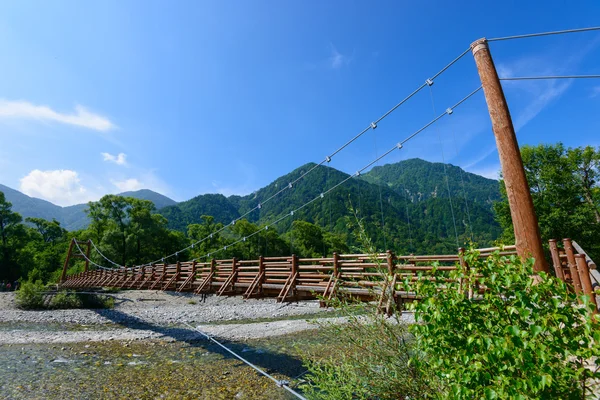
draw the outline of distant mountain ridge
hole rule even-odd
[[[227,224],[243,215],[251,222],[267,225],[285,216],[290,217],[273,227],[282,232],[288,230],[293,220],[298,219],[318,224],[328,231],[350,235],[352,230],[348,227],[350,212],[349,207],[356,209],[373,241],[381,247],[400,249],[409,252],[417,252],[421,249],[431,250],[431,243],[439,243],[439,251],[450,251],[456,248],[456,234],[461,242],[473,239],[482,245],[491,244],[501,233],[492,210],[492,204],[500,199],[499,182],[476,175],[449,164],[433,163],[418,159],[411,159],[376,167],[358,178],[353,178],[337,188],[322,200],[315,201],[290,216],[290,211],[298,208],[308,201],[319,197],[322,192],[349,177],[347,173],[325,166],[319,166],[289,189],[269,201],[264,202],[316,164],[310,163],[278,178],[270,184],[249,195],[226,197],[220,194],[204,194],[180,203],[150,190],[121,193],[124,195],[153,201],[159,213],[166,217],[170,228],[185,232],[190,223],[201,223],[201,215],[212,215],[216,222]],[[14,210],[25,216],[34,216],[48,219],[57,218],[65,228],[72,230],[84,228],[88,223],[84,204],[67,207],[60,207],[43,200],[32,198],[0,184],[0,191],[4,191]],[[248,213],[261,203],[261,208]]]
[[[85,212],[88,204],[80,204],[63,207],[54,204],[48,201],[28,196],[16,190],[1,184],[0,185],[0,191],[4,193],[7,201],[11,202],[13,206],[12,210],[21,214],[23,218],[32,217],[43,218],[49,220],[55,219],[60,222],[63,227],[68,230],[76,230],[84,228],[90,223]],[[147,189],[120,193],[119,195],[132,197],[140,199],[153,201],[157,209],[160,208],[177,204],[177,202],[163,195]]]
[[[250,213],[245,217],[253,223],[268,224],[288,215],[276,228],[282,232],[288,230],[293,220],[298,219],[318,224],[328,231],[349,234],[348,223],[349,205],[356,209],[368,228],[369,236],[382,247],[417,251],[430,248],[430,243],[441,242],[440,251],[449,251],[456,248],[456,233],[462,243],[472,237],[481,244],[489,244],[499,236],[500,228],[494,217],[491,204],[500,199],[499,185],[497,181],[469,173],[449,164],[432,163],[418,159],[412,159],[375,168],[357,179],[351,179],[337,188],[322,200],[316,201],[289,216],[290,211],[298,208],[308,201],[318,197],[320,193],[349,177],[346,173],[324,166],[319,166],[288,190],[265,204],[265,201],[316,164],[309,163],[277,179],[270,184],[247,196],[226,196],[211,194],[201,195],[173,206],[166,207],[158,211],[169,220],[169,228],[185,231],[190,223],[201,223],[200,216],[211,215],[218,222],[226,224],[255,208],[261,202],[261,208]]]

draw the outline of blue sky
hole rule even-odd
[[[307,162],[318,162],[397,103],[480,37],[491,37],[599,25],[600,2],[537,1],[484,1],[446,2],[258,1],[228,2],[166,1],[32,1],[4,2],[0,7],[0,50],[3,61],[0,76],[0,183],[64,206],[94,200],[107,193],[149,188],[183,201],[201,193],[247,194]],[[567,146],[600,145],[600,80],[505,83],[505,90],[521,145],[563,141]],[[332,160],[331,166],[352,173],[432,119],[447,108],[480,85],[470,53],[437,79],[432,87],[421,92]],[[485,176],[496,177],[500,165],[482,92],[383,161],[392,162],[414,157],[449,162]],[[600,32],[491,43],[491,50],[501,76],[600,73]]]

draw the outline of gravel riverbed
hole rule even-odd
[[[210,334],[229,339],[250,339],[287,334],[319,327],[313,320],[329,319],[335,316],[332,309],[320,308],[318,301],[307,301],[287,303],[278,303],[272,298],[244,300],[240,297],[224,297],[208,296],[204,299],[193,295],[145,291],[124,291],[115,294],[115,308],[108,310],[67,310],[25,311],[17,309],[14,302],[14,292],[0,293],[0,344],[15,343],[49,343],[118,340],[164,339],[171,340],[190,339],[201,334],[185,327],[190,325]]]

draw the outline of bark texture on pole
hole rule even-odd
[[[486,39],[480,39],[472,44],[471,48],[482,84],[490,116],[502,167],[515,235],[517,251],[521,257],[534,257],[536,261],[534,266],[535,270],[549,272],[548,265],[545,259],[539,228],[515,133],[508,107]]]

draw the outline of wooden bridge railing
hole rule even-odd
[[[218,295],[242,295],[246,298],[262,296],[277,297],[278,301],[302,298],[314,298],[317,293],[331,299],[341,292],[363,298],[373,298],[392,288],[394,298],[410,299],[412,295],[398,290],[396,285],[407,277],[414,280],[419,272],[431,270],[434,263],[439,263],[438,270],[454,270],[461,261],[461,255],[430,255],[420,256],[410,255],[396,256],[390,251],[376,255],[362,254],[335,254],[331,257],[313,258],[300,258],[295,255],[280,257],[260,257],[254,260],[222,259],[205,262],[192,261],[108,270],[92,270],[68,276],[61,285],[66,288],[111,287],[126,289],[138,289],[201,293],[214,293]],[[500,249],[495,247],[479,249],[482,258]],[[516,254],[515,246],[507,246],[501,250],[504,255]]]
[[[573,286],[574,291],[578,294],[584,294],[588,296],[594,305],[598,305],[595,292],[596,288],[600,288],[600,275],[596,269],[596,265],[580,246],[576,242],[567,238],[562,240],[562,247],[559,247],[558,241],[554,239],[549,241],[549,246],[552,258],[552,262],[556,276]]]

